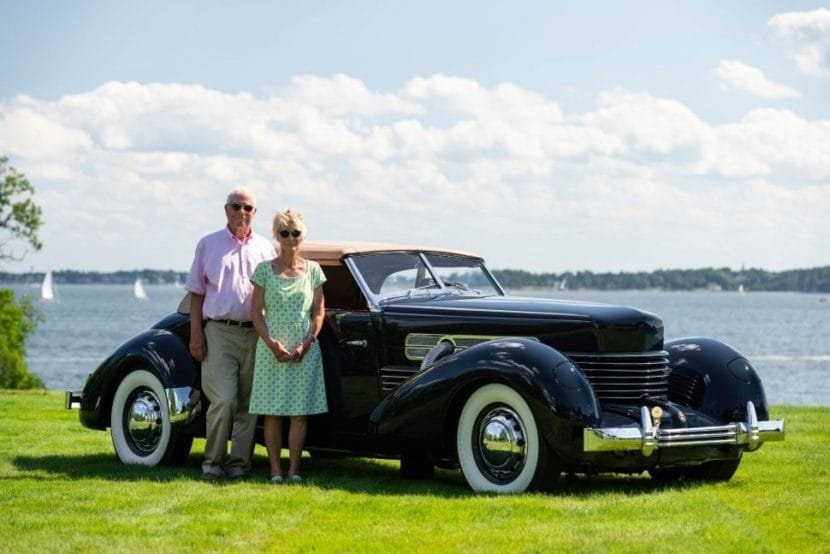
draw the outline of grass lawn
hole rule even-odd
[[[197,440],[186,467],[149,469],[122,465],[115,460],[109,434],[81,428],[76,411],[65,411],[60,393],[0,391],[0,549],[4,552],[102,552],[256,551],[305,552],[593,552],[830,552],[830,408],[774,407],[771,415],[787,419],[787,439],[747,455],[730,483],[660,486],[645,476],[580,477],[564,480],[554,493],[495,496],[473,494],[458,471],[437,471],[434,481],[400,481],[397,462],[364,459],[304,460],[303,472],[308,482],[301,486],[272,486],[266,483],[267,465],[264,448],[257,446],[253,478],[241,483],[206,484],[199,481],[203,441]]]

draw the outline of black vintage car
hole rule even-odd
[[[784,421],[770,420],[763,385],[748,359],[729,346],[707,337],[664,341],[662,320],[636,308],[579,302],[508,297],[477,255],[454,250],[378,244],[305,243],[304,255],[319,262],[325,271],[326,322],[320,336],[330,413],[311,418],[306,446],[313,453],[331,452],[400,459],[402,476],[429,477],[435,467],[460,467],[472,490],[505,493],[550,487],[561,473],[648,473],[656,479],[730,480],[744,452],[757,450],[765,441],[784,440]],[[194,436],[203,436],[206,399],[200,392],[200,365],[188,354],[189,323],[187,298],[177,311],[119,347],[89,378],[83,392],[67,391],[67,407],[79,405],[81,424],[94,429],[109,429],[120,461],[135,464],[181,463],[188,456]]]

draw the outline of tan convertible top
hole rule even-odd
[[[475,258],[481,260],[481,256],[472,252],[443,248],[387,243],[335,241],[318,241],[316,242],[303,242],[300,248],[302,255],[323,265],[332,266],[341,264],[343,256],[353,254],[379,252],[424,252],[457,255]],[[188,292],[181,301],[177,311],[184,314],[190,314],[190,293]]]
[[[451,254],[481,259],[479,255],[472,252],[452,249],[422,246],[385,243],[337,241],[319,241],[315,242],[303,242],[300,248],[302,255],[323,265],[339,264],[344,255],[378,252],[425,252]]]

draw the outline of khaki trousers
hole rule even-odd
[[[202,390],[210,402],[206,415],[206,433],[205,458],[202,467],[204,473],[236,476],[246,474],[250,471],[257,415],[248,414],[253,377],[255,348],[258,335],[254,328],[245,328],[208,321],[205,327],[206,355],[201,366]],[[232,444],[229,456],[227,444],[230,439]]]

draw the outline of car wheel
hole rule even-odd
[[[527,403],[513,388],[500,384],[488,384],[476,390],[465,403],[459,418],[456,441],[458,458],[464,477],[471,488],[476,492],[517,493],[543,485],[546,480],[556,478],[550,474],[549,453],[539,433],[535,419]]]
[[[156,376],[147,370],[135,370],[126,375],[119,385],[113,398],[111,413],[111,431],[112,441],[118,458],[122,463],[155,466],[164,462],[180,463],[187,459],[193,439],[192,435],[183,435],[177,438],[171,427],[169,413],[164,389]]]

